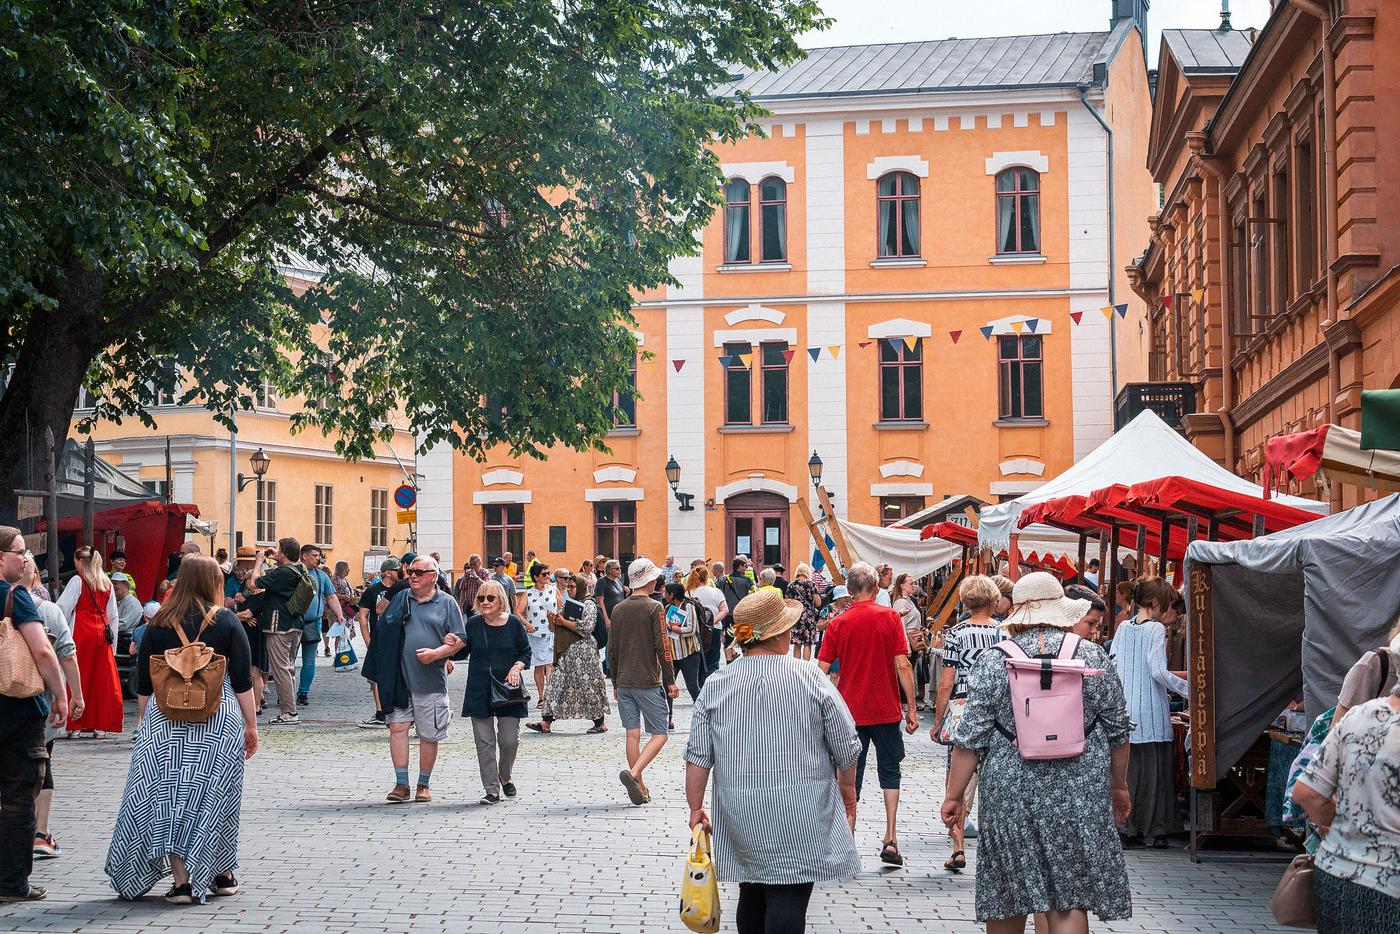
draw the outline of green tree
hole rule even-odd
[[[690,252],[718,197],[718,165],[706,144],[750,133],[759,109],[746,99],[715,93],[737,68],[775,67],[801,55],[792,34],[823,24],[815,0],[96,0],[81,4],[0,0],[0,359],[14,366],[0,402],[0,492],[38,485],[44,428],[66,438],[80,387],[97,400],[96,418],[141,417],[152,390],[172,388],[172,364],[190,375],[180,398],[226,416],[249,406],[262,380],[311,400],[298,422],[332,433],[345,457],[364,457],[388,432],[385,415],[403,410],[417,431],[475,454],[501,441],[523,451],[599,444],[635,349],[629,308],[635,290],[665,283],[669,259]],[[327,269],[321,288],[295,295],[276,268],[298,254]],[[14,497],[2,496],[0,519],[13,514]]]

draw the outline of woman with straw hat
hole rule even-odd
[[[1083,677],[1084,748],[1081,754],[1064,758],[1025,760],[1013,743],[1015,727],[1005,653],[984,650],[967,674],[968,702],[955,734],[952,763],[941,815],[947,827],[961,826],[965,816],[965,791],[975,770],[979,777],[980,833],[976,879],[976,916],[992,934],[1024,930],[1027,915],[1044,912],[1050,934],[1087,931],[1090,909],[1105,921],[1131,917],[1131,897],[1115,819],[1124,820],[1130,808],[1127,781],[1129,721],[1121,684],[1106,653],[1097,645],[1080,640],[1072,657],[1103,673]],[[1034,571],[1014,583],[1013,610],[1000,627],[1029,657],[1055,657],[1073,627],[1089,610],[1089,601],[1069,599],[1051,574]]]
[[[713,827],[718,878],[740,885],[736,922],[739,933],[802,932],[814,882],[853,877],[862,867],[851,834],[856,804],[855,765],[860,749],[854,722],[841,697],[819,668],[789,655],[792,629],[804,611],[800,602],[783,599],[776,590],[760,590],[738,601],[733,614],[733,637],[744,646],[742,659],[710,675],[697,701],[686,751],[689,825],[711,827],[711,818],[704,808],[705,790],[713,771]],[[772,730],[772,716],[781,713],[783,730]]]

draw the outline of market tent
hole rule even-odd
[[[187,504],[167,504],[149,501],[98,511],[94,514],[94,531],[114,533],[122,537],[128,558],[127,569],[137,583],[137,597],[144,602],[154,598],[156,585],[167,576],[167,555],[178,550],[185,539],[186,516],[199,514],[197,506]],[[57,526],[60,534],[81,535],[83,521],[81,515],[60,518]],[[45,531],[45,521],[39,521],[38,531]]]
[[[1088,496],[1096,491],[1114,484],[1129,485],[1170,476],[1186,477],[1225,490],[1262,499],[1262,488],[1229,472],[1196,448],[1149,409],[1142,412],[1127,425],[1063,473],[1027,494],[1009,502],[985,507],[981,512],[979,535],[981,545],[998,550],[1008,547],[1011,535],[1016,534],[1020,515],[1028,506],[1067,496]],[[1280,502],[1325,515],[1326,504],[1291,496],[1279,496]]]
[[[937,571],[962,558],[963,546],[936,539],[922,541],[919,529],[870,526],[837,519],[840,529],[854,561],[863,561],[873,564],[888,563],[900,572],[907,572],[918,578]]]
[[[1400,453],[1384,450],[1361,450],[1361,432],[1336,425],[1326,424],[1314,430],[1269,439],[1266,443],[1265,460],[1268,477],[1266,487],[1287,482],[1289,478],[1304,481],[1318,477],[1328,481],[1352,484],[1385,492],[1400,492]]]
[[[1217,781],[1301,689],[1310,719],[1334,704],[1345,673],[1361,654],[1382,644],[1400,612],[1400,494],[1258,538],[1232,542],[1193,542],[1187,551],[1188,576],[1194,564],[1211,565]],[[1193,593],[1189,602],[1194,656],[1199,611]]]

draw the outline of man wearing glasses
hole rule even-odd
[[[0,526],[0,615],[7,615],[34,659],[47,693],[27,698],[0,697],[0,797],[5,803],[0,819],[0,903],[44,899],[47,890],[30,884],[36,823],[35,804],[47,766],[43,727],[47,716],[53,726],[61,726],[68,718],[68,704],[62,673],[41,618],[27,589],[16,585],[24,573],[26,549],[23,538],[16,527]]]
[[[446,738],[451,717],[447,689],[447,661],[464,644],[466,635],[459,606],[453,597],[437,588],[438,563],[429,556],[414,557],[408,568],[408,592],[397,595],[380,621],[379,680],[380,701],[388,711],[391,759],[395,773],[395,784],[386,797],[389,802],[397,803],[409,801],[408,770],[409,751],[408,724],[414,724],[419,742],[419,768],[414,802],[431,802],[430,781],[439,743]]]
[[[362,665],[362,674],[370,683],[376,707],[375,715],[358,724],[362,728],[368,729],[386,726],[387,712],[380,698],[377,670],[380,660],[378,650],[380,614],[377,606],[380,599],[390,600],[408,586],[399,558],[391,557],[384,558],[380,565],[380,579],[365,589],[358,605],[359,611],[360,631],[366,646],[365,658]],[[390,658],[385,664],[396,665],[398,660]]]

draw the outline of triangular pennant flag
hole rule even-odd
[[[1099,309],[1104,316],[1106,320],[1111,320],[1113,313],[1113,306],[1105,306]]]
[[[953,330],[949,332],[949,333],[952,340],[955,345],[958,342],[962,334],[962,330]]]
[[[831,345],[826,349],[828,349],[833,360],[837,359],[842,348],[842,345]]]
[[[730,355],[722,355],[718,358],[721,365],[726,369],[732,366],[735,362],[735,358]]]
[[[1070,316],[1072,320],[1075,325],[1079,325],[1081,323],[1083,312],[1070,312]]]
[[[993,332],[993,325],[987,325],[979,328],[985,340],[989,340]]]
[[[807,351],[815,363],[818,359],[821,351],[821,347],[808,347]]]
[[[860,343],[859,341],[858,346],[863,349],[869,347],[872,342],[870,341],[865,341]]]
[[[1164,307],[1169,309],[1172,307],[1174,296],[1172,295],[1164,295],[1161,300]]]
[[[1032,334],[1036,333],[1037,328],[1039,323],[1039,319],[1029,319],[1025,321],[1025,326]]]
[[[747,354],[738,354],[737,358],[741,364],[745,369],[749,369],[753,355],[751,352]]]
[[[791,363],[792,360],[795,354],[795,349],[788,348],[782,351],[783,356],[786,363]]]
[[[914,337],[904,337],[903,342],[905,346],[910,353],[914,352],[917,346],[918,338]]]
[[[1128,307],[1128,303],[1121,303],[1113,306],[1113,308],[1118,314],[1120,318],[1125,318]]]
[[[1022,331],[1026,323],[1022,321],[1013,321],[1009,323],[1014,333],[1019,335]]]
[[[885,340],[886,342],[892,352],[897,354],[902,342],[900,338],[890,338]]]
[[[679,373],[682,369],[686,361],[683,359],[674,359],[672,361],[675,371]]]

